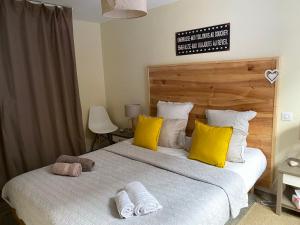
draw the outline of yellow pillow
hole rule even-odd
[[[160,134],[161,126],[162,128],[163,118],[149,117],[141,115],[138,118],[138,120],[135,131],[133,144],[142,147],[150,149],[155,151],[157,150],[157,146]]]
[[[192,144],[189,156],[189,159],[197,160],[212,165],[223,168],[225,164],[226,157],[233,129],[232,127],[215,127],[206,125],[198,121],[195,121],[195,127],[192,138]]]

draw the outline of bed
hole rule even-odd
[[[3,189],[2,197],[9,203],[11,207],[16,209],[18,217],[28,225],[87,225],[124,224],[137,225],[141,224],[150,225],[158,224],[171,225],[181,224],[192,225],[218,225],[225,224],[230,218],[238,215],[240,209],[247,206],[247,192],[263,172],[266,165],[266,159],[260,150],[253,150],[256,154],[247,154],[246,163],[240,166],[234,166],[227,162],[225,170],[187,159],[185,150],[177,149],[159,148],[158,152],[154,152],[132,145],[129,141],[125,141],[85,155],[83,156],[95,160],[96,166],[92,172],[83,174],[77,178],[55,176],[50,172],[50,168],[46,167],[24,174],[9,181]],[[154,194],[163,206],[163,210],[147,216],[130,218],[125,220],[119,218],[113,198],[117,191],[128,183],[137,180],[142,182],[150,192]],[[247,183],[245,177],[253,177],[251,184]]]
[[[238,216],[240,209],[248,206],[247,193],[256,183],[267,186],[272,182],[272,166],[274,138],[274,130],[276,90],[276,86],[268,83],[264,77],[264,70],[277,68],[277,58],[238,61],[216,62],[161,66],[152,66],[148,68],[149,80],[150,113],[154,115],[156,110],[155,106],[158,100],[173,101],[191,101],[196,105],[190,115],[187,130],[187,135],[192,133],[194,119],[203,120],[204,108],[245,110],[254,109],[258,114],[257,118],[250,124],[250,132],[248,142],[249,147],[246,151],[246,163],[234,163],[226,162],[226,167],[222,169],[192,160],[187,159],[187,152],[182,149],[159,148],[158,152],[154,152],[132,145],[130,141],[125,141],[85,155],[96,162],[94,170],[77,178],[64,177],[52,175],[47,167],[32,171],[19,176],[8,182],[3,189],[2,196],[15,211],[18,216],[27,225],[141,225],[183,225],[224,225],[230,218]],[[161,211],[146,216],[130,218],[125,220],[119,218],[113,198],[118,191],[131,181],[141,181],[163,206]],[[221,73],[227,75],[226,79],[221,78]]]

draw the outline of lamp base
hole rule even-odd
[[[136,127],[137,119],[135,118],[131,118],[132,128],[133,133],[134,132]]]

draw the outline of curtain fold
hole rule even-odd
[[[72,10],[68,8],[50,7],[39,4],[33,4],[26,1],[0,0],[0,7],[0,188],[9,179],[19,174],[54,162],[57,157],[61,154],[78,155],[85,152],[85,144],[77,78],[75,60],[72,21]]]

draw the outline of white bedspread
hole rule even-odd
[[[87,154],[86,157],[95,160],[96,164],[93,172],[83,173],[79,178],[56,176],[49,172],[49,167],[42,168],[19,176],[9,181],[3,189],[2,196],[17,212],[18,216],[28,225],[142,225],[221,225],[227,223],[232,209],[236,215],[241,207],[247,206],[247,195],[241,178],[235,173],[199,165],[194,161],[180,166],[178,173],[156,167],[154,164],[165,166],[170,169],[177,165],[177,157],[165,156],[166,163],[159,162],[159,157],[152,157],[151,154],[161,154],[135,147],[139,151],[144,151],[147,157],[142,160],[153,160],[151,165],[129,157],[123,156],[104,150],[100,150]],[[141,217],[135,217],[124,220],[120,219],[113,198],[118,191],[128,183],[137,180],[142,182],[150,192],[154,194],[164,209],[156,213]],[[129,153],[131,145],[124,143],[119,143],[114,146],[110,147],[111,151],[118,147],[121,152],[122,148]],[[190,169],[201,168],[198,175],[195,170],[194,176],[190,177],[184,175]],[[209,182],[200,182],[199,179],[208,179]],[[209,183],[215,178],[217,185]]]
[[[256,148],[247,147],[245,150],[245,156],[244,154],[245,162],[246,163],[240,163],[226,162],[224,169],[226,169],[234,172],[241,176],[245,184],[246,188],[247,191],[251,191],[250,190],[261,176],[265,170],[267,165],[267,161],[265,156],[261,150]],[[182,158],[188,159],[188,154],[189,154],[186,150],[182,149],[176,149],[163,147],[159,146],[158,148],[158,152]],[[131,145],[132,141],[133,140],[127,140],[123,142]]]
[[[244,157],[245,161],[244,163],[240,163],[226,162],[224,169],[226,169],[234,172],[241,176],[243,180],[247,190],[248,191],[253,187],[256,182],[261,176],[265,170],[267,165],[267,161],[265,156],[261,150],[256,148],[246,148]],[[170,148],[158,147],[158,151],[162,153],[182,158],[188,159],[188,152],[183,149],[174,149]]]
[[[250,190],[261,176],[265,170],[267,165],[267,161],[265,156],[261,150],[256,148],[246,148],[244,157],[245,159],[245,163],[240,163],[226,162],[225,169],[227,169],[232,171],[240,175],[242,178],[245,184],[247,191],[251,191]]]

